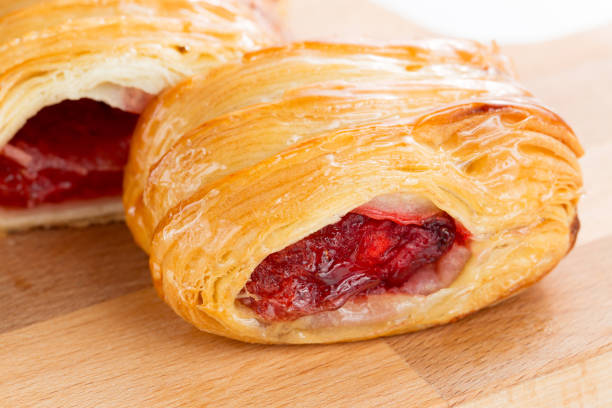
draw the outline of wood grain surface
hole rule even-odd
[[[583,226],[575,250],[542,282],[509,300],[456,323],[413,334],[346,345],[282,347],[248,345],[202,333],[182,321],[158,299],[150,285],[146,258],[134,245],[125,226],[118,224],[75,230],[64,229],[16,234],[0,238],[0,308],[4,312],[0,324],[0,407],[450,407],[612,407],[612,216],[612,139],[608,136],[612,111],[612,26],[545,43],[506,47],[524,84],[563,116],[575,128],[587,152],[582,162],[586,185],[580,211]],[[430,35],[427,31],[363,0],[292,0],[288,9],[295,38],[316,38],[394,40]]]

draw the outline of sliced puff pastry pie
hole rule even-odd
[[[138,243],[150,254],[151,273],[159,294],[181,316],[202,330],[250,342],[273,343],[320,343],[356,340],[417,330],[453,320],[501,300],[544,277],[572,247],[578,230],[576,207],[582,184],[578,160],[583,151],[569,126],[516,83],[505,59],[495,49],[465,41],[427,40],[399,46],[302,43],[247,54],[241,61],[192,78],[163,93],[146,111],[136,132],[125,177],[124,194],[127,222]]]
[[[127,160],[130,138],[143,107],[160,91],[186,77],[241,56],[246,52],[277,43],[280,35],[274,15],[276,4],[275,0],[107,0],[14,0],[0,5],[0,230],[11,230],[43,225],[85,223],[121,217],[123,213],[120,200],[124,165]]]

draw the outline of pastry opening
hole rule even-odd
[[[0,149],[0,207],[16,209],[34,208],[42,205],[120,196],[122,190],[123,170],[128,158],[130,141],[140,114],[123,111],[92,99],[64,100],[63,102],[44,108],[28,121],[8,143]]]
[[[371,295],[398,294],[425,296],[449,286],[463,269],[470,257],[470,233],[457,221],[425,200],[405,195],[387,195],[376,199],[348,213],[338,221],[281,250],[266,257],[255,269],[236,301],[252,309],[262,321],[291,321],[301,317],[340,309],[348,300],[359,300]]]

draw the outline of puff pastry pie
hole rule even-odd
[[[277,43],[280,35],[275,16],[277,4],[276,0],[110,0],[101,2],[96,0],[14,0],[0,5],[0,230],[7,230],[65,223],[80,223],[119,217],[123,214],[120,197],[123,175],[131,135],[144,106],[160,91],[184,78],[241,56],[246,52]]]
[[[495,48],[464,41],[428,40],[401,46],[301,43],[247,54],[241,61],[213,70],[210,75],[194,77],[163,93],[146,111],[137,130],[125,177],[124,201],[128,223],[138,243],[149,253],[152,276],[159,294],[178,314],[202,330],[249,342],[274,343],[320,343],[357,340],[412,331],[448,322],[504,299],[546,275],[572,247],[578,228],[576,208],[582,183],[578,160],[582,148],[569,126],[516,83],[506,61]]]

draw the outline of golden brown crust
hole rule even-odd
[[[557,264],[571,246],[576,207],[582,182],[577,159],[583,151],[569,126],[515,83],[506,60],[493,50],[471,42],[434,40],[393,47],[341,44],[302,43],[247,54],[240,62],[191,79],[164,93],[148,110],[139,126],[126,175],[124,200],[127,221],[138,243],[151,254],[150,266],[157,291],[177,313],[201,329],[245,341],[268,343],[315,343],[357,340],[411,331],[445,323],[496,302],[540,279]],[[424,197],[460,221],[473,233],[472,258],[452,285],[428,296],[375,295],[364,301],[350,301],[340,309],[285,322],[264,323],[235,300],[254,268],[267,256],[316,231],[377,196],[405,192]]]
[[[222,2],[201,0],[110,0],[102,2],[94,0],[16,0],[5,6],[0,6],[0,148],[8,142],[30,117],[34,116],[40,109],[67,99],[89,98],[103,101],[125,110],[131,110],[127,96],[130,90],[138,90],[153,95],[187,77],[240,57],[246,52],[274,44],[280,40],[280,25],[275,16],[276,1],[227,0]]]
[[[577,214],[576,213],[575,217],[570,226],[570,244],[568,250],[568,254],[573,248],[577,240],[578,233],[580,229],[581,225],[580,220]]]

